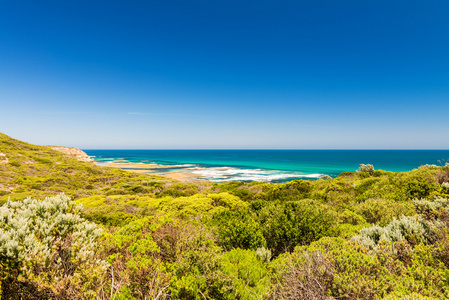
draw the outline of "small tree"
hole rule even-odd
[[[369,164],[360,164],[359,169],[358,168],[357,172],[365,172],[370,174],[371,175],[375,174],[374,173],[374,169],[373,165]]]

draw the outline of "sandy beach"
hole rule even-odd
[[[199,179],[200,175],[193,173],[194,168],[189,168],[181,169],[174,171],[170,170],[176,168],[180,168],[175,165],[145,164],[146,163],[133,163],[122,161],[110,161],[108,162],[95,162],[97,165],[109,167],[119,168],[128,171],[138,173],[150,174],[186,182],[198,181],[203,179]],[[164,173],[164,168],[166,170]]]

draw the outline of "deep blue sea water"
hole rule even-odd
[[[153,164],[169,165],[174,166],[168,171],[190,170],[202,178],[217,181],[241,180],[248,181],[255,180],[260,181],[283,182],[295,179],[316,179],[323,175],[336,176],[342,172],[349,171],[356,171],[360,164],[373,164],[375,168],[390,171],[407,171],[417,168],[422,164],[444,165],[446,161],[449,162],[449,150],[83,150],[90,156],[98,162],[115,161],[139,162]]]

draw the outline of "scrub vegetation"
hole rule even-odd
[[[0,134],[0,199],[0,277],[1,299],[371,299],[449,299],[449,166],[422,166],[410,172],[398,173],[377,170],[371,165],[363,165],[355,172],[345,172],[334,178],[325,178],[315,181],[297,180],[281,184],[253,182],[237,182],[219,183],[205,182],[183,183],[156,176],[138,174],[79,161],[47,147],[31,145]]]

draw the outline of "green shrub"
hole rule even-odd
[[[11,193],[10,191],[6,191],[0,190],[0,197],[6,195],[7,195]]]
[[[346,209],[338,215],[338,224],[335,229],[335,235],[340,236],[345,238],[349,238],[357,234],[362,229],[371,225],[366,222],[365,218],[361,215]]]
[[[225,274],[220,270],[222,255],[221,248],[216,246],[210,233],[205,227],[200,224],[184,223],[180,222],[179,226],[173,227],[175,230],[174,234],[169,232],[162,241],[169,242],[164,249],[176,249],[176,255],[171,255],[173,263],[170,268],[172,270],[169,289],[172,299],[225,299],[226,292],[232,290],[234,286],[231,276]],[[158,242],[159,246],[165,244]]]
[[[157,198],[158,197],[165,197],[169,196],[174,198],[181,197],[186,197],[195,195],[198,191],[197,187],[196,186],[183,183],[179,182],[176,182],[176,183],[172,185],[167,187],[161,192],[156,193]]]
[[[337,177],[351,177],[356,173],[354,172],[347,171],[345,172],[340,173]]]
[[[380,177],[385,175],[389,175],[393,174],[393,172],[381,170],[375,170],[373,174],[376,177]]]
[[[266,206],[258,212],[258,219],[264,236],[267,243],[267,248],[272,250],[274,257],[286,251],[292,251],[297,245],[306,245],[323,237],[335,234],[335,227],[339,221],[336,212],[332,210],[328,206],[322,205],[312,200],[300,200],[302,201],[289,202],[277,204],[271,204]]]
[[[439,300],[440,298],[433,297],[429,297],[421,295],[417,293],[413,293],[409,294],[407,293],[405,294],[401,292],[394,292],[383,298],[381,299],[384,300]]]
[[[369,254],[363,246],[346,241],[340,238],[324,238],[305,247],[297,247],[293,253],[284,254],[272,263],[276,273],[276,283],[271,299],[364,299],[368,300],[379,299],[424,299],[447,299],[449,295],[449,288],[447,284],[447,270],[434,254],[435,246],[418,244],[409,254],[406,261],[402,261],[396,254],[392,253],[390,244],[381,244],[377,252]]]
[[[146,297],[153,299],[159,294],[165,295],[164,290],[166,289],[169,278],[164,265],[159,256],[159,246],[153,239],[153,234],[163,226],[174,221],[169,218],[152,218],[149,217],[131,222],[118,230],[106,235],[103,243],[105,256],[115,271],[111,280],[119,284],[109,286],[111,295],[115,294],[120,299],[135,299]]]
[[[129,222],[133,221],[138,217],[134,214],[128,213],[125,206],[111,205],[103,205],[105,206],[91,207],[86,207],[83,212],[83,216],[87,219],[93,222],[105,225],[112,226],[122,226],[128,224]]]
[[[364,193],[373,187],[374,184],[380,181],[380,179],[376,179],[371,179],[363,181],[363,182],[355,187],[355,190],[357,194],[362,194]]]
[[[309,197],[312,191],[312,185],[313,185],[310,181],[300,180],[293,180],[293,181],[283,184],[278,185],[266,193],[266,200],[273,201],[288,201],[304,199]]]
[[[259,260],[254,251],[238,249],[231,250],[223,255],[212,248],[207,252],[190,252],[189,256],[179,262],[177,266],[177,273],[184,272],[183,276],[176,277],[172,279],[170,288],[174,299],[255,299],[264,299],[268,295],[271,286],[269,269],[267,264]],[[188,268],[186,269],[186,263],[188,264]]]
[[[355,208],[355,212],[365,217],[367,222],[373,224],[377,224],[381,226],[384,226],[391,222],[395,218],[399,218],[403,215],[408,216],[413,215],[416,213],[414,204],[410,202],[398,202],[393,200],[383,199],[369,199],[364,202],[356,205]]]
[[[18,162],[16,161],[13,161],[9,162],[9,165],[16,167],[20,167],[22,165]]]
[[[43,158],[37,157],[33,157],[34,160],[40,163],[45,164],[52,164],[53,162],[51,160]]]
[[[416,199],[426,198],[434,191],[438,191],[440,187],[434,182],[430,183],[422,181],[410,181],[412,182],[408,182],[404,188],[404,192],[407,199],[411,200]]]
[[[247,209],[233,212],[229,211],[218,213],[213,216],[213,225],[214,223],[218,234],[218,241],[221,246],[228,250],[236,248],[251,249],[255,249],[266,246],[266,243],[260,223],[255,219]]]
[[[195,194],[195,196],[174,198],[168,197],[162,199],[156,208],[165,214],[185,218],[197,216],[213,215],[215,213],[223,211],[244,208],[248,205],[247,203],[242,201],[237,197],[226,192],[224,193],[202,195],[204,194]]]
[[[264,260],[260,260],[260,250],[259,255],[254,251],[249,250],[235,249],[224,254],[220,262],[220,268],[223,273],[232,278],[232,284],[233,288],[226,292],[224,299],[254,299],[255,295],[259,299],[265,299],[271,288],[270,276],[267,263],[268,253],[269,252],[265,251]]]

